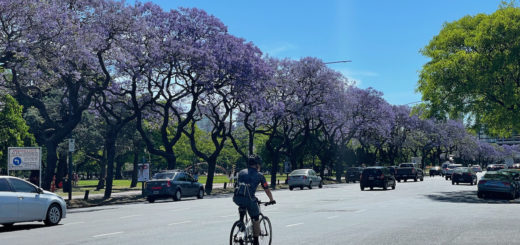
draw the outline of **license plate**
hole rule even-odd
[[[374,177],[369,177],[369,180],[374,180]]]
[[[158,194],[160,192],[158,191],[153,191],[153,194]]]

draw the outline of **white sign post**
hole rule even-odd
[[[149,168],[150,164],[148,163],[144,163],[146,164],[138,164],[138,181],[143,182],[148,181],[150,177],[150,173]]]
[[[8,147],[8,162],[7,166],[8,174],[9,176],[9,171],[18,170],[39,170],[39,185],[41,188],[41,147]]]

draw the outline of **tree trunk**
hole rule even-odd
[[[276,185],[277,175],[279,167],[279,154],[277,153],[276,152],[274,156],[273,154],[273,159],[271,163],[271,187],[274,191],[276,189]]]
[[[139,153],[138,149],[134,149],[134,155],[133,166],[132,175],[132,179],[130,187],[132,188],[137,186],[137,181],[138,167],[138,163]]]
[[[55,186],[58,186],[59,181],[63,181],[63,185],[65,185],[64,177],[66,176],[68,172],[67,171],[68,166],[67,165],[67,156],[66,152],[61,152],[57,155],[59,155],[58,162],[58,166],[56,176],[56,181]]]
[[[45,171],[45,175],[43,183],[43,189],[48,190],[50,190],[51,183],[55,174],[56,165],[57,159],[57,154],[56,149],[57,151],[57,146],[58,145],[53,142],[46,142],[45,146],[47,150],[47,155],[46,159],[47,163]]]
[[[107,156],[107,172],[106,185],[104,197],[106,199],[110,198],[111,196],[113,184],[114,174],[114,163],[116,151],[115,146],[117,136],[117,132],[112,135],[107,136],[105,148],[106,148]]]
[[[206,194],[209,195],[211,194],[213,186],[214,175],[216,166],[216,158],[215,158],[212,157],[207,160],[208,166],[208,171],[206,183],[205,188]]]
[[[249,155],[255,154],[254,153],[254,133],[253,131],[249,131],[249,138],[248,147]]]
[[[122,168],[125,162],[124,161],[123,157],[121,155],[118,157],[116,157],[116,161],[115,178],[116,180],[120,180],[123,179]]]
[[[168,153],[164,156],[167,161],[168,169],[171,170],[175,169],[176,167],[176,157],[175,153],[174,153],[172,148],[170,148],[166,150],[166,153]]]

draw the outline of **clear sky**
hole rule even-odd
[[[330,67],[341,72],[351,80],[355,80],[360,88],[372,87],[384,93],[384,97],[390,104],[404,104],[419,101],[422,95],[415,93],[418,76],[418,72],[428,60],[418,52],[442,29],[443,23],[456,20],[466,15],[495,12],[501,0],[437,0],[433,1],[411,0],[269,0],[152,0],[166,10],[181,7],[194,7],[202,9],[218,18],[227,26],[230,33],[252,42],[270,56],[295,59],[310,56],[319,58],[326,62],[351,59],[352,63],[330,64]]]

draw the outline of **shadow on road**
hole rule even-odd
[[[45,226],[42,222],[42,224],[15,224],[14,226],[8,227],[0,227],[0,233],[12,232],[17,231],[26,230],[39,229],[44,228],[49,226]]]
[[[441,202],[464,203],[487,204],[520,204],[520,200],[517,199],[509,201],[505,196],[501,195],[489,195],[484,198],[477,198],[477,191],[455,191],[453,192],[444,192],[426,195],[425,196],[430,199]]]

